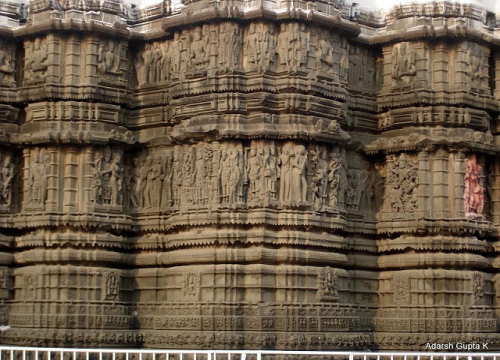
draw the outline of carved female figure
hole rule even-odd
[[[229,182],[229,178],[231,170],[230,165],[230,161],[228,153],[228,150],[224,149],[223,148],[222,152],[219,172],[219,176],[221,184],[221,203],[229,203],[229,191],[230,193],[229,186],[230,188]]]
[[[1,171],[1,190],[2,204],[10,206],[11,202],[12,182],[14,175],[14,169],[10,155],[6,155],[4,159],[3,164]]]
[[[165,165],[163,179],[163,188],[161,202],[161,207],[164,208],[172,206],[172,201],[173,197],[172,193],[173,175],[173,159],[172,152],[168,151],[166,154],[165,159],[166,160]]]
[[[276,200],[276,192],[277,170],[277,166],[276,151],[274,147],[266,147],[264,151],[265,151],[264,158],[264,175],[266,187],[267,192],[269,200]]]
[[[262,41],[262,34],[256,32],[256,24],[250,23],[248,33],[245,40],[244,47],[245,51],[247,55],[247,59],[248,63],[252,64],[257,66],[261,64],[261,48],[260,44]]]
[[[484,207],[484,193],[485,189],[480,182],[482,169],[481,165],[477,164],[477,160],[475,154],[473,154],[467,157],[466,166],[466,172],[464,176],[464,183],[465,187],[464,192],[464,210],[466,214],[474,214],[481,215]]]
[[[46,62],[48,57],[46,44],[42,48],[41,38],[36,38],[32,46],[31,55],[26,62],[26,66],[25,79],[29,80],[43,77],[44,73],[49,68]]]
[[[30,197],[32,203],[41,205],[45,203],[46,196],[47,180],[47,174],[48,164],[45,163],[45,157],[37,147],[34,153],[31,169],[30,175],[28,181],[30,188]]]
[[[120,75],[124,73],[119,69],[119,63],[120,59],[119,56],[115,55],[115,43],[111,40],[109,40],[107,45],[100,45],[98,56],[98,63],[99,63],[97,67],[100,74],[104,77],[108,77],[108,74],[115,75]]]
[[[0,85],[12,86],[15,84],[14,77],[14,68],[11,64],[11,60],[6,50],[4,49],[5,45],[0,42]]]
[[[256,148],[251,148],[250,153],[248,158],[247,171],[247,177],[249,185],[248,197],[248,201],[258,201],[260,197],[261,185],[261,177],[262,159],[258,152]]]
[[[296,148],[292,158],[291,165],[291,201],[300,202],[305,202],[307,197],[307,185],[305,169],[306,169],[307,153],[307,149],[302,145],[296,146]]]
[[[114,158],[111,167],[110,180],[111,198],[111,202],[110,200],[111,205],[122,205],[122,201],[123,199],[122,195],[123,183],[123,171],[121,161],[121,156],[118,152]]]
[[[280,165],[280,171],[279,175],[280,179],[280,191],[279,198],[280,202],[290,201],[290,191],[291,187],[290,180],[290,170],[291,166],[290,161],[291,153],[291,149],[289,145],[285,144],[282,149],[282,153],[281,153],[279,161]]]

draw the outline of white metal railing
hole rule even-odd
[[[500,352],[446,352],[385,352],[331,351],[291,351],[269,350],[174,350],[152,349],[88,349],[66,348],[23,347],[9,346],[0,346],[0,360],[276,360],[308,360],[314,358],[314,360],[435,360],[500,360]]]

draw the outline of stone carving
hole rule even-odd
[[[193,0],[133,9],[116,0],[96,1],[32,1],[26,25],[2,3],[0,58],[0,244],[3,253],[0,274],[0,322],[12,328],[1,333],[3,343],[41,346],[183,348],[249,348],[422,350],[426,343],[441,338],[466,344],[478,336],[500,348],[496,303],[500,294],[496,236],[500,220],[500,183],[498,107],[500,62],[497,46],[498,28],[491,13],[482,14],[478,6],[439,2],[398,6],[386,18],[340,2],[240,2],[207,4]]]
[[[28,190],[26,202],[32,206],[43,209],[47,198],[47,179],[50,163],[50,158],[48,152],[44,149],[36,148],[33,152],[33,157],[28,169],[27,188]]]
[[[393,81],[394,85],[402,86],[407,85],[413,82],[416,74],[416,54],[412,48],[410,43],[406,43],[402,43],[394,46],[392,54],[392,70],[391,74]]]
[[[120,68],[120,57],[121,49],[120,44],[112,40],[107,41],[107,42],[99,44],[97,61],[98,63],[97,67],[98,71],[102,78],[111,80],[115,80],[123,75],[124,73]]]
[[[91,200],[94,204],[120,206],[123,204],[123,167],[121,154],[117,151],[113,153],[110,147],[106,147],[103,151],[99,150],[95,153],[95,158],[91,169],[92,175]]]
[[[465,215],[469,217],[480,216],[482,215],[484,207],[484,198],[485,188],[482,184],[483,179],[482,166],[477,163],[476,154],[471,154],[466,159],[464,181],[464,209]]]
[[[0,86],[15,86],[16,84],[14,77],[15,68],[14,67],[14,61],[12,58],[12,54],[8,46],[4,43],[0,41]]]
[[[10,208],[12,201],[12,187],[15,174],[14,171],[14,166],[11,155],[4,155],[3,158],[2,168],[0,173],[1,179],[0,186],[1,184],[0,200],[0,204]]]
[[[328,267],[318,273],[318,277],[317,281],[318,287],[317,299],[320,301],[334,301],[338,300],[338,284],[339,280],[335,269]]]
[[[183,275],[183,293],[184,297],[189,298],[196,298],[199,292],[200,282],[200,274],[196,273],[187,273]]]
[[[44,79],[48,68],[48,51],[46,42],[40,38],[36,38],[31,44],[32,45],[28,47],[29,51],[25,61],[25,66],[24,79],[34,81],[39,79],[42,80]]]
[[[120,276],[118,273],[114,272],[108,272],[104,274],[105,282],[105,300],[114,300],[118,299],[119,295],[120,287]]]
[[[418,206],[417,190],[418,184],[418,163],[405,153],[398,156],[388,156],[387,161],[387,185],[385,199],[386,209],[384,211],[402,214],[414,212]]]

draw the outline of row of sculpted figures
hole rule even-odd
[[[381,64],[371,52],[357,46],[350,46],[346,39],[327,30],[296,22],[282,23],[278,26],[270,23],[251,23],[245,28],[233,22],[225,22],[220,24],[205,24],[190,31],[185,29],[174,33],[173,39],[163,42],[146,43],[136,56],[135,65],[138,85],[147,85],[177,78],[182,75],[193,76],[204,76],[209,69],[222,74],[231,69],[264,72],[268,70],[297,72],[299,70],[309,70],[330,74],[338,82],[372,87],[376,81],[375,67],[381,68]]]
[[[205,143],[194,145],[177,146],[137,157],[130,160],[124,181],[130,208],[141,208],[145,211],[163,209],[174,207],[187,207],[255,205],[276,205],[298,207],[311,207],[317,211],[342,210],[361,211],[371,211],[381,203],[380,193],[376,193],[375,188],[380,186],[383,180],[377,171],[370,171],[370,164],[354,153],[347,153],[339,146],[319,145],[305,145],[293,142],[253,141],[248,147],[236,142],[221,143]]]

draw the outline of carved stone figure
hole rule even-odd
[[[194,38],[191,44],[189,55],[189,70],[197,70],[206,69],[207,64],[209,60],[206,55],[206,44],[203,38],[202,39],[202,34],[201,29],[197,28],[194,32]]]
[[[302,145],[298,145],[294,150],[291,156],[291,176],[290,197],[289,201],[294,202],[301,203],[307,201],[307,185],[305,173],[307,158],[307,149]]]
[[[100,75],[104,78],[113,78],[113,80],[116,76],[120,76],[124,73],[120,68],[120,45],[116,46],[116,42],[110,40],[105,44],[100,44],[98,51],[98,57],[97,59],[98,63],[97,68]],[[150,67],[148,73],[151,71]]]
[[[477,163],[476,155],[472,154],[466,158],[464,181],[464,211],[466,216],[481,216],[484,208],[484,200],[485,188],[482,184],[482,166]]]
[[[407,43],[403,43],[394,46],[392,56],[392,71],[391,75],[393,79],[395,85],[405,85],[410,84],[413,80],[416,74],[416,54],[411,48],[407,47]]]
[[[258,153],[260,149],[255,148],[251,148],[247,157],[247,182],[249,185],[248,194],[247,198],[249,202],[255,201],[259,201],[261,197],[262,177],[262,154]]]
[[[274,147],[266,146],[264,149],[264,183],[266,188],[267,198],[269,200],[277,200],[276,192],[277,194],[276,184],[278,176],[278,170],[276,154],[276,150]]]
[[[41,38],[36,38],[32,44],[31,48],[31,52],[25,64],[25,71],[24,76],[25,80],[33,80],[45,78],[45,74],[48,68],[48,57],[47,46],[44,42],[43,45]]]
[[[29,203],[35,205],[44,205],[46,200],[47,190],[47,175],[49,166],[48,161],[48,155],[44,149],[36,148],[33,153],[33,158],[32,163],[29,169],[28,185],[29,193],[28,192]]]
[[[403,214],[404,213],[412,213],[417,209],[418,203],[417,205],[418,169],[418,164],[405,154],[402,154],[397,157],[388,158],[387,173],[387,182],[386,203],[387,207],[385,211]]]
[[[15,70],[13,64],[14,62],[12,58],[8,48],[4,43],[0,42],[0,85],[9,86],[15,86],[14,74]]]
[[[14,177],[14,166],[12,162],[12,159],[10,155],[5,155],[2,166],[1,173],[0,172],[1,178],[1,204],[3,205],[10,206],[12,202],[12,184]]]
[[[263,40],[261,32],[257,33],[257,27],[253,22],[249,26],[248,33],[245,39],[244,47],[246,54],[248,63],[254,66],[262,66],[262,51],[261,44]]]

